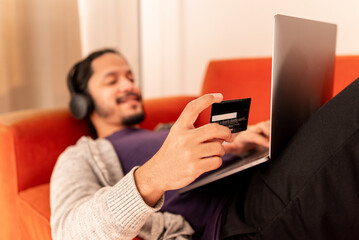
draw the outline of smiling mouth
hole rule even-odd
[[[139,101],[143,100],[142,99],[141,95],[138,95],[140,94],[129,92],[131,93],[128,93],[123,96],[116,99],[116,103],[119,104],[132,100]]]

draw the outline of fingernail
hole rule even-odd
[[[216,98],[214,99],[223,99],[223,95],[220,93],[215,93],[211,94]]]

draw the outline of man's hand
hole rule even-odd
[[[255,125],[249,126],[248,127],[246,131],[241,132],[236,135],[233,142],[228,144],[224,144],[224,146],[226,153],[229,153],[235,155],[239,155],[244,153],[250,150],[254,149],[258,147],[264,147],[268,148],[269,147],[269,143],[268,139],[270,132],[270,126],[269,121],[264,121],[266,122],[261,122]]]
[[[193,125],[197,118],[200,112],[212,104],[217,102],[221,102],[223,98],[222,94],[208,94],[192,101],[187,105],[178,119],[172,127],[170,132],[163,145],[153,158],[152,158],[142,166],[135,171],[135,179],[137,187],[141,195],[147,204],[151,206],[155,204],[165,191],[177,189],[184,187],[192,182],[203,173],[217,168],[221,166],[222,162],[221,156],[225,155],[225,150],[222,144],[223,141],[231,142],[233,140],[230,130],[226,127],[213,123],[197,128]]]

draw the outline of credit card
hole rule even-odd
[[[251,98],[247,98],[243,99],[240,99],[224,101],[220,103],[216,103],[212,104],[211,115],[210,123],[217,123],[224,126],[228,127],[232,133],[243,131],[247,129],[248,121],[249,110],[250,108]]]

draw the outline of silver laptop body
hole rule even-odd
[[[270,127],[270,148],[260,151],[252,153],[247,156],[242,156],[240,160],[228,166],[219,169],[204,177],[197,180],[186,187],[179,190],[179,193],[183,193],[209,183],[278,157],[283,149],[305,121],[326,102],[331,98],[333,82],[337,26],[333,24],[304,19],[281,15],[274,16],[274,36],[273,45],[272,68],[271,104]]]

